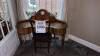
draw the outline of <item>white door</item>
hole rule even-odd
[[[14,4],[12,5],[13,2],[10,0],[0,0],[0,39],[1,37],[0,44],[0,56],[13,56],[19,44],[19,42],[16,31],[15,26],[16,25],[15,22],[15,17],[13,7],[14,9],[13,5],[14,7]],[[15,0],[13,0],[13,1],[14,1]]]

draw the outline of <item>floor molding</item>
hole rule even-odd
[[[94,44],[82,39],[76,36],[70,34],[69,33],[68,38],[81,44],[94,50],[95,51],[99,52],[100,54],[100,46]]]

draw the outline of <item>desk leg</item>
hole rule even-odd
[[[64,48],[64,42],[65,36],[63,34],[61,42],[61,47]]]

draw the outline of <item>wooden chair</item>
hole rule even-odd
[[[46,32],[44,33],[36,33],[36,28],[34,26],[34,20],[42,21],[46,20],[49,21],[49,17],[47,11],[43,10],[40,10],[36,13],[35,18],[33,21],[31,18],[30,22],[32,29],[33,33],[33,37],[34,47],[35,53],[37,49],[38,48],[47,48],[48,49],[48,53],[51,45],[52,34],[50,32],[50,22],[47,22],[49,23],[45,25],[48,25],[46,29]],[[39,42],[40,43],[42,44],[42,46],[40,45],[38,46]],[[44,47],[43,45],[46,45],[44,43],[48,44]],[[43,14],[41,14],[42,11]]]
[[[49,21],[50,23],[50,32],[54,34],[54,35],[58,35],[62,37],[60,37],[61,39],[61,46],[64,47],[64,43],[66,32],[67,27],[68,27],[66,23],[66,22],[59,20],[53,15],[45,10],[46,9],[40,9],[35,15],[31,17],[31,20],[34,20],[32,21],[37,20],[48,20],[47,23],[47,25]],[[45,15],[41,15],[41,11],[44,11],[45,13]],[[34,28],[34,30],[35,30],[35,29]]]

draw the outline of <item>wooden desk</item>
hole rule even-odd
[[[54,25],[50,26],[50,31],[51,33],[56,35],[60,35],[62,40],[61,39],[62,45],[61,44],[62,48],[64,45],[64,41],[66,33],[66,25],[61,25],[61,28],[60,26],[58,27],[57,27],[53,24]],[[32,33],[32,28],[31,27],[23,28],[25,27],[21,28],[18,28],[17,31],[19,35],[23,34],[23,35]],[[21,24],[22,23],[29,23],[29,21],[24,21],[26,20],[18,22]],[[33,30],[35,31],[35,27]],[[18,25],[19,25],[19,24],[18,23]],[[47,27],[47,29],[48,29],[48,28]]]
[[[67,28],[67,24],[65,22],[58,20],[54,16],[50,15],[50,13],[43,9],[39,10],[34,16],[31,17],[31,21],[33,21],[35,23],[35,20],[48,20],[47,23],[49,22],[50,23],[50,32],[56,35],[60,35],[60,36],[63,36],[61,38],[62,39],[62,47],[64,46],[64,39],[65,39],[65,35],[66,35],[66,28]],[[27,33],[27,32],[29,33],[32,32],[32,28],[30,28],[31,26],[26,28],[21,29],[24,30]],[[25,20],[18,22],[18,25],[22,23],[30,23],[29,20]],[[21,33],[21,30],[18,29],[18,33]],[[44,14],[43,15],[41,15],[41,12],[44,12]],[[35,29],[33,29],[35,31]],[[24,33],[24,32],[22,31]],[[24,29],[25,29],[25,30]]]

